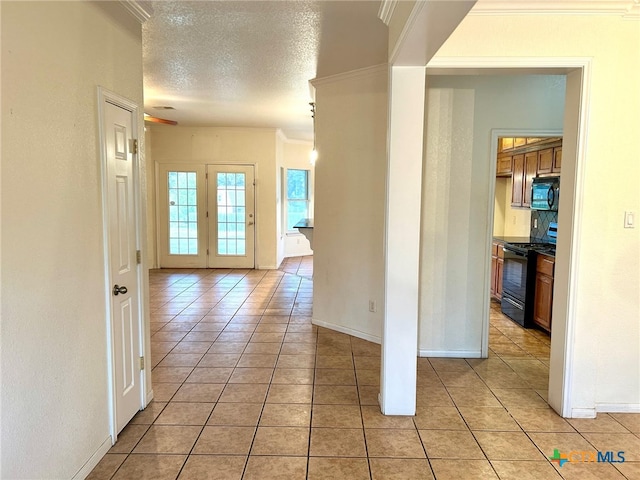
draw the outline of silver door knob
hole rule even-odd
[[[119,294],[125,294],[129,291],[128,290],[126,286],[120,286],[116,284],[113,289],[113,293],[116,297]]]

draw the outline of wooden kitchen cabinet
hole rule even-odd
[[[553,149],[553,156],[552,173],[558,173],[558,175],[561,171],[562,157],[562,147],[557,147]]]
[[[524,154],[513,155],[512,180],[512,198],[511,205],[514,207],[521,207],[523,200],[524,167]]]
[[[538,175],[543,174],[548,174],[552,173],[554,161],[554,148],[549,148],[540,151],[538,155],[538,169],[537,171]]]
[[[495,240],[492,245],[491,270],[491,282],[490,289],[491,297],[497,300],[501,300],[502,296],[502,283],[504,259],[503,243]]]
[[[534,151],[525,154],[515,155],[513,157],[512,186],[512,207],[529,207],[531,203],[531,188],[533,180],[536,176],[538,163],[538,152]]]
[[[537,258],[536,267],[535,297],[534,302],[534,323],[543,329],[549,332],[551,331],[554,275],[555,258],[547,255],[539,254]]]
[[[510,155],[506,155],[502,156],[498,156],[497,161],[496,172],[496,176],[511,176],[512,172],[512,165],[513,157]]]

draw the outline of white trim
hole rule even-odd
[[[350,328],[319,320],[315,319],[312,319],[312,324],[315,325],[333,330],[353,336],[358,338],[378,344],[381,344],[381,337],[373,335]]]
[[[627,403],[621,404],[613,403],[597,403],[594,411],[602,413],[633,413],[637,414],[640,413],[640,404],[631,404]]]
[[[89,459],[85,463],[76,473],[72,478],[72,480],[83,480],[88,477],[91,472],[105,455],[109,450],[112,446],[112,440],[111,436],[108,436]]]
[[[571,414],[568,418],[580,418],[591,419],[596,418],[596,408],[575,408],[571,410]]]
[[[127,11],[133,16],[142,24],[151,18],[153,10],[150,4],[150,2],[133,0],[120,0],[120,2]]]
[[[113,339],[114,335],[111,306],[111,287],[112,283],[110,263],[111,253],[110,249],[109,234],[107,161],[105,130],[105,104],[110,103],[131,112],[132,116],[132,134],[137,141],[140,137],[139,126],[140,109],[138,105],[130,100],[98,85],[97,89],[98,103],[98,130],[100,150],[101,183],[102,203],[102,221],[105,276],[105,309],[107,328],[107,350],[108,360],[107,369],[109,384],[108,392],[109,398],[109,427],[112,443],[117,441],[116,394],[114,366],[115,356]],[[142,237],[141,207],[143,200],[140,196],[140,158],[143,150],[139,144],[138,153],[134,155],[134,164],[133,169],[136,248],[141,251],[141,263],[137,265],[139,330],[140,329],[139,349],[140,355],[146,357],[145,369],[140,371],[141,394],[140,403],[140,409],[144,409],[147,404],[146,375],[150,368],[151,359],[146,354],[146,341],[145,318],[146,312],[144,300],[146,298],[144,277],[145,253],[142,249],[141,241]]]
[[[315,87],[320,85],[324,85],[350,79],[373,76],[382,73],[387,74],[389,67],[387,63],[383,64],[367,67],[346,72],[325,77],[317,78],[310,80],[310,84]]]
[[[468,15],[543,15],[556,14],[579,15],[610,15],[625,16],[638,4],[637,0],[572,0],[568,1],[550,0],[521,0],[517,1],[509,0],[483,0],[477,2]]]
[[[418,356],[421,357],[444,358],[483,358],[481,350],[448,350],[444,351],[436,350],[426,350],[422,349],[418,351]]]
[[[420,13],[425,6],[426,2],[417,1],[415,4],[404,25],[392,50],[389,55],[389,63],[394,64],[398,56],[400,51],[404,46],[405,41],[407,37],[412,30]]]
[[[378,18],[384,22],[388,27],[391,20],[398,2],[398,0],[382,0],[379,10],[378,14]]]

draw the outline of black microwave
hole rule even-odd
[[[560,190],[560,177],[537,177],[533,179],[531,199],[531,209],[537,210],[558,211]]]

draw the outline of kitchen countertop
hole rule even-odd
[[[294,225],[294,228],[314,228],[314,220],[309,218],[304,218],[306,219],[302,219]]]

